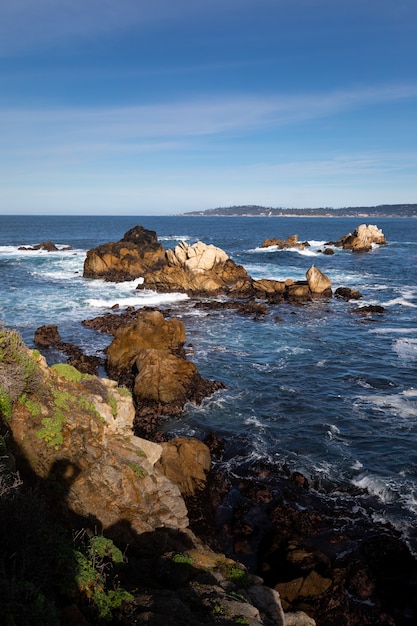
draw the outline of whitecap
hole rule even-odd
[[[396,494],[387,480],[366,473],[362,473],[357,477],[352,479],[352,483],[357,487],[366,491],[371,495],[378,497],[383,503],[389,503],[396,500]]]
[[[415,304],[407,300],[403,297],[399,297],[395,298],[384,303],[383,302],[383,306],[388,307],[396,305],[399,305],[413,308],[417,308],[417,304]]]
[[[139,306],[143,306],[182,301],[188,299],[187,294],[172,293],[168,294],[158,294],[154,293],[148,294],[142,291],[140,296],[124,298],[115,298],[107,299],[103,298],[99,299],[92,298],[84,300],[87,304],[95,308],[111,308],[117,304],[121,307],[127,307],[131,306],[135,307]]]
[[[406,361],[415,361],[417,358],[417,339],[413,338],[399,338],[394,341],[392,345],[393,351],[397,353],[398,357]]]

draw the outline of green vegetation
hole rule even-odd
[[[119,394],[123,397],[132,397],[132,394],[130,390],[124,387],[117,387],[116,389]]]
[[[35,400],[31,399],[26,395],[28,394],[22,394],[19,398],[19,403],[27,409],[31,414],[31,415],[35,417],[41,414],[41,405],[37,402]]]
[[[74,367],[68,364],[60,363],[52,366],[51,370],[52,369],[56,371],[58,375],[72,382],[79,382],[84,379],[92,378],[92,376],[88,374],[84,374],[82,373]]]
[[[111,408],[113,417],[116,419],[117,417],[118,411],[118,407],[116,398],[113,395],[109,394],[108,397],[108,402]]]
[[[179,554],[175,554],[172,558],[172,562],[176,564],[181,565],[191,566],[193,563],[193,559],[191,556],[181,553],[177,553]]]
[[[4,418],[4,419],[8,420],[12,417],[13,405],[11,397],[1,386],[0,389],[0,417]]]
[[[77,566],[77,572],[75,577],[76,593],[82,593],[85,599],[97,615],[99,622],[112,622],[113,611],[126,603],[133,602],[134,598],[129,592],[117,585],[117,573],[125,562],[122,552],[114,545],[113,541],[102,536],[94,536],[89,539],[84,531],[76,539],[77,548],[75,555]]]
[[[62,430],[66,420],[64,416],[60,410],[56,410],[52,418],[47,417],[42,419],[42,428],[36,432],[36,437],[43,440],[52,447],[57,450],[63,445],[63,437]]]
[[[11,417],[11,408],[14,402],[23,394],[27,394],[34,393],[38,390],[41,383],[41,376],[38,365],[33,358],[31,353],[26,347],[20,335],[15,331],[6,328],[0,325],[0,410],[2,415],[8,419]]]
[[[133,462],[129,462],[128,465],[130,468],[139,479],[144,479],[147,475],[147,473],[145,469],[138,463]]]

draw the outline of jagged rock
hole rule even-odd
[[[333,244],[336,246],[351,250],[355,252],[364,252],[372,249],[373,244],[379,245],[383,245],[387,244],[387,241],[381,229],[380,229],[375,225],[369,225],[363,224],[358,226],[353,233],[349,233],[338,240]]]
[[[306,276],[309,288],[313,296],[331,297],[332,293],[332,285],[330,279],[323,273],[317,268],[313,265],[309,269],[306,274]]]
[[[267,239],[260,245],[264,248],[267,247],[275,246],[281,249],[296,248],[301,250],[309,246],[309,242],[298,242],[298,236],[299,235],[295,234],[288,237],[283,241],[277,238]]]
[[[379,305],[367,305],[365,306],[359,307],[351,311],[352,313],[357,314],[363,315],[374,314],[383,314],[386,310],[383,306]]]
[[[116,282],[142,277],[149,268],[165,264],[165,251],[162,245],[158,243],[156,232],[145,229],[141,226],[137,226],[125,234],[122,240],[115,243],[110,242],[88,251],[84,264],[84,278],[102,278]]]
[[[216,295],[220,294],[235,295],[239,297],[252,295],[252,280],[243,267],[235,264],[224,251],[217,247],[199,242],[192,245],[183,242],[172,250],[166,252],[166,265],[146,272],[144,276],[144,281],[138,288],[147,288],[165,292],[177,291],[195,295]]]
[[[123,524],[123,539],[129,541],[129,534],[152,531],[160,527],[187,528],[188,520],[185,504],[178,488],[156,466],[163,449],[157,445],[143,440],[133,435],[132,429],[135,412],[131,396],[118,388],[115,382],[82,375],[69,365],[49,368],[41,355],[35,359],[43,378],[42,393],[30,398],[30,402],[16,403],[9,425],[18,448],[36,474],[59,486],[71,511],[84,517],[92,519],[105,530]]]
[[[50,241],[46,241],[48,242],[44,242],[37,244],[32,247],[21,246],[17,249],[24,251],[33,251],[44,250],[49,252],[53,251],[57,251],[59,250],[57,246],[52,242]],[[65,250],[71,250],[71,247],[66,247],[62,249]]]

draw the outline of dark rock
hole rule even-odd
[[[44,348],[56,345],[57,343],[61,342],[61,338],[58,329],[56,325],[45,325],[38,328],[35,332],[34,339],[34,343],[40,347]]]
[[[336,297],[341,298],[347,301],[351,300],[352,299],[359,299],[363,296],[362,295],[358,290],[349,288],[347,287],[340,287],[336,289],[335,294]]]
[[[351,311],[352,313],[357,314],[363,315],[374,314],[382,314],[385,312],[385,308],[383,306],[379,305],[368,305],[366,306],[360,307]]]

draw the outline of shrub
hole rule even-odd
[[[41,382],[41,374],[38,365],[34,359],[32,354],[26,347],[20,335],[15,331],[0,326],[0,388],[9,396],[12,403],[24,393],[35,393],[39,389]]]

